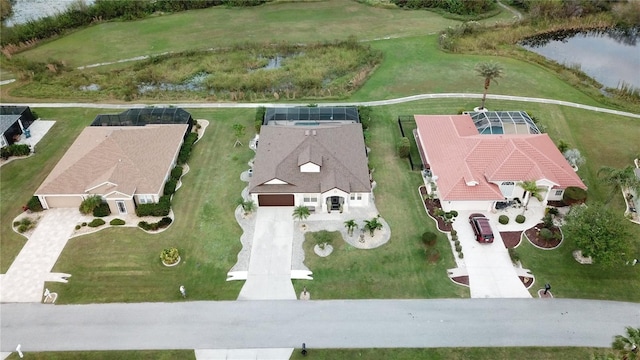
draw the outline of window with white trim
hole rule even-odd
[[[351,193],[350,196],[350,200],[355,200],[355,193]]]
[[[561,196],[563,195],[563,191],[565,190],[556,190],[555,195],[556,196]]]
[[[141,204],[146,204],[153,203],[153,195],[138,195],[138,203]]]
[[[317,195],[305,194],[303,198],[303,201],[306,203],[317,203]]]

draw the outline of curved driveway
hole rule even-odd
[[[254,108],[263,106],[268,107],[303,106],[307,106],[307,103],[222,103],[177,103],[155,104],[145,104],[123,103],[119,104],[99,103],[6,103],[2,105],[28,106],[38,108],[88,108],[111,109],[120,109],[143,108],[150,106],[170,106],[186,108]],[[322,106],[343,106],[347,105],[360,106],[379,106],[396,104],[429,99],[454,98],[471,98],[478,99],[482,98],[483,94],[465,93],[440,93],[436,94],[422,94],[392,99],[372,101],[354,102],[343,102],[321,103]],[[541,98],[488,94],[487,98],[491,99],[552,104],[577,108],[593,111],[607,113],[636,118],[640,118],[640,114],[638,114],[576,103],[558,100]]]
[[[299,348],[303,342],[310,348],[447,347],[568,346],[609,347],[614,335],[624,333],[624,326],[640,326],[640,303],[562,299],[444,299],[440,300],[367,300],[303,301],[299,300],[117,304],[58,306],[38,304],[2,304],[0,351],[12,351],[20,342],[23,351],[166,349],[275,348]]]

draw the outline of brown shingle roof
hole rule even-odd
[[[165,178],[170,170],[170,166],[176,157],[183,140],[187,124],[178,125],[149,125],[141,127],[89,127],[85,128],[38,189],[35,195],[100,193],[105,194],[115,191],[128,195],[139,194],[158,194],[162,190]]]
[[[251,193],[321,193],[334,188],[338,188],[348,193],[355,192],[371,192],[367,159],[361,124],[347,124],[334,127],[315,127],[311,130],[307,127],[265,126],[261,128],[260,139],[255,160],[254,172],[249,187]],[[300,172],[299,166],[308,162],[321,165],[320,173]],[[263,184],[275,178],[287,183],[287,185]]]

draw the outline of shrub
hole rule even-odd
[[[509,217],[506,215],[500,215],[498,219],[499,223],[504,225],[508,224],[509,220]]]
[[[545,228],[549,228],[553,227],[553,218],[551,214],[547,214],[543,217],[542,222],[543,220],[543,225]]]
[[[459,258],[462,259],[464,258],[464,254],[461,252],[459,252],[458,255]]]
[[[166,248],[162,251],[160,255],[160,259],[166,264],[175,264],[178,260],[180,257],[179,252],[177,248],[173,247],[174,248]]]
[[[99,206],[103,202],[102,198],[98,195],[93,195],[83,200],[79,208],[79,211],[83,214],[87,215],[88,214],[92,214],[95,208]]]
[[[171,224],[172,223],[172,219],[169,217],[164,217],[156,224],[158,224],[158,228],[164,228]]]
[[[85,227],[86,225],[87,227],[87,222],[82,222],[81,226]]]
[[[166,183],[163,192],[164,195],[169,196],[175,193],[175,191],[177,184],[177,180],[173,179],[169,179]]]
[[[75,228],[75,230],[77,230],[81,229],[81,225],[76,225]]]
[[[560,213],[559,212],[558,208],[554,207],[548,207],[547,210],[548,214],[550,214],[556,216]]]
[[[28,226],[23,224],[22,224],[18,226],[18,231],[19,233],[23,233],[27,231],[28,230]]]
[[[549,240],[553,238],[553,234],[551,230],[547,228],[541,228],[539,232],[540,237],[544,239],[545,240]]]
[[[24,156],[29,155],[31,151],[29,145],[23,144],[14,144],[7,146],[0,148],[0,155],[3,159],[7,159],[12,156]]]
[[[451,233],[452,237],[455,236],[457,236],[457,231],[454,229],[452,229],[450,233]]]
[[[103,219],[97,218],[95,219],[94,219],[90,222],[88,224],[89,227],[98,227],[103,225],[106,223]]]
[[[461,252],[462,251],[462,247],[460,245],[457,245],[456,247],[455,245],[455,249],[457,252]]]
[[[266,108],[264,107],[260,107],[256,108],[256,113],[255,117],[254,126],[257,134],[258,133],[259,133],[263,122],[266,110]]]
[[[454,246],[457,248],[459,245],[460,247],[460,242],[459,240],[455,240],[454,242]]]
[[[163,216],[167,216],[170,211],[170,196],[162,196],[158,203],[145,204],[141,204],[137,206],[136,211],[136,215],[140,217],[149,216],[157,216],[155,217]]]
[[[434,263],[438,261],[440,257],[440,253],[438,249],[434,248],[429,248],[425,249],[425,254],[429,262]]]
[[[435,210],[434,208],[434,215],[439,216],[444,216],[445,213],[444,210],[440,208],[436,208]]]
[[[358,110],[359,118],[361,124],[363,128],[363,130],[367,130],[369,127],[371,123],[371,115],[372,109],[371,107],[363,106],[358,106]]]
[[[174,169],[172,169],[170,177],[175,180],[179,180],[183,173],[183,167],[178,165],[179,166],[174,167]]]
[[[14,228],[16,226],[19,233],[23,233],[33,228],[36,224],[31,218],[25,217],[20,220],[13,223]]]
[[[110,225],[114,226],[118,226],[125,225],[125,221],[121,219],[117,218],[115,218],[110,221]]]
[[[96,217],[103,217],[107,216],[111,213],[110,211],[109,204],[103,202],[93,209],[93,216]]]
[[[450,216],[454,218],[458,216],[458,212],[456,210],[452,210],[450,212],[449,210],[449,214],[452,215]]]
[[[524,223],[526,221],[526,217],[523,215],[520,214],[516,216],[515,221],[520,224]]]
[[[27,204],[27,208],[32,211],[34,212],[38,212],[43,211],[43,208],[37,196],[32,196],[28,202]]]
[[[178,164],[186,164],[191,154],[193,145],[198,138],[198,134],[192,132],[187,135],[181,148],[177,160]]]
[[[422,241],[425,245],[429,246],[433,246],[436,242],[437,238],[437,234],[429,231],[422,233]]]
[[[581,203],[585,201],[587,197],[587,192],[584,190],[580,188],[576,187],[569,187],[564,191],[563,196],[563,201],[567,204]]]
[[[399,144],[398,145],[398,154],[400,158],[408,158],[410,154],[410,142],[408,138],[406,137],[402,137]]]
[[[172,223],[172,219],[168,217],[163,217],[161,220],[155,223],[149,223],[145,221],[138,222],[138,226],[144,230],[149,231],[155,231],[162,228],[166,228],[168,225]]]

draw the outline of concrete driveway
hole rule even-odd
[[[489,217],[495,238],[492,244],[482,244],[477,242],[468,219],[472,211],[461,211],[453,224],[454,228],[458,231],[458,235],[464,256],[464,261],[469,277],[470,294],[472,298],[530,298],[531,296],[518,277],[516,270],[503,243],[498,230],[497,222]]]
[[[293,207],[259,207],[255,214],[256,220],[247,279],[238,296],[238,300],[254,300],[297,299],[291,280],[291,271],[294,222],[292,216]]]

